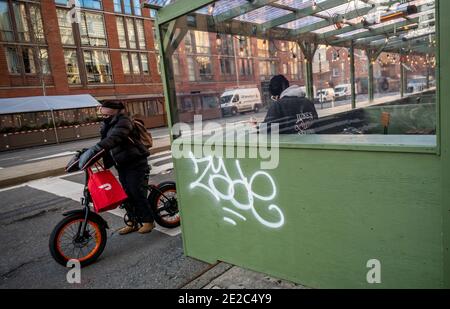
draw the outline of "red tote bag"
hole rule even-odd
[[[120,205],[128,198],[123,188],[119,182],[112,173],[110,170],[106,170],[102,167],[99,168],[97,164],[97,171],[94,172],[90,167],[88,171],[89,174],[88,189],[91,195],[94,207],[95,212],[99,213],[114,209]]]

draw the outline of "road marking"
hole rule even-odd
[[[151,170],[150,175],[157,175],[163,172],[165,172],[171,169],[173,169],[173,162],[165,164],[164,164],[160,166],[151,166],[152,169]]]
[[[0,159],[0,162],[5,161],[17,159],[22,157],[18,156],[13,156],[15,157],[11,157]]]
[[[27,160],[25,161],[28,162],[29,162],[41,160],[54,158],[67,156],[76,154],[76,152],[71,152],[67,151],[65,152],[64,152],[56,154],[43,157],[35,158]]]
[[[149,161],[153,164],[152,165],[159,162],[166,161],[173,158],[172,157],[170,154],[169,156],[165,156],[157,159],[152,159]]]
[[[163,155],[170,154],[171,154],[171,150],[166,150],[168,151],[158,152],[156,153],[151,155],[149,158],[155,157],[159,156],[158,157]]]
[[[59,178],[47,178],[39,180],[29,182],[26,186],[42,191],[53,194],[57,196],[68,198],[73,200],[79,202],[82,195],[84,189],[84,185],[70,181]],[[166,234],[170,236],[176,236],[181,233],[180,227],[169,229],[156,225],[155,229],[160,232]],[[118,208],[115,209],[108,212],[119,217],[124,218],[125,210]]]

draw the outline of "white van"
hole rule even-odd
[[[250,111],[258,112],[262,105],[261,97],[260,92],[258,88],[235,88],[237,89],[227,90],[221,95],[220,100],[220,104],[223,115],[229,114],[234,115],[245,112]]]
[[[316,95],[316,98],[317,102],[321,103],[333,101],[335,96],[335,93],[333,88],[324,88],[326,89],[319,90]]]
[[[334,88],[335,96],[335,101],[347,99],[351,97],[351,84],[342,84],[337,86]],[[357,90],[356,93],[357,95]],[[355,89],[356,91],[356,88]]]

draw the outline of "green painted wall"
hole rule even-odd
[[[417,154],[353,151],[297,149],[280,149],[280,164],[278,168],[268,172],[275,182],[278,192],[272,203],[280,207],[285,217],[285,225],[278,229],[271,229],[259,223],[249,211],[238,211],[246,217],[248,221],[236,220],[236,227],[223,220],[224,216],[236,219],[234,215],[227,215],[222,206],[237,210],[228,200],[219,202],[203,188],[190,189],[190,185],[202,174],[195,174],[193,162],[189,159],[179,159],[175,161],[178,189],[182,214],[182,226],[185,251],[188,256],[211,262],[219,260],[294,281],[315,288],[438,288],[443,286],[442,231],[440,159],[434,154]],[[381,261],[382,284],[369,285],[366,280],[367,269],[366,264],[369,259],[377,259]],[[249,177],[260,169],[259,160],[243,158],[240,162],[245,176]],[[277,217],[267,210],[269,203],[258,201],[254,204],[262,217],[276,221]],[[270,194],[269,182],[260,179],[254,190],[259,194]],[[225,159],[225,164],[232,179],[239,179],[234,160]],[[245,204],[246,198],[243,188],[238,188],[236,197]],[[221,192],[227,192],[225,183],[219,180],[215,182]]]

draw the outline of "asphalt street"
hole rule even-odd
[[[117,230],[124,226],[120,210],[102,214],[110,226],[106,248],[102,255],[96,263],[81,270],[81,284],[69,284],[66,279],[68,269],[61,266],[52,259],[48,247],[49,235],[56,224],[63,218],[61,214],[66,211],[80,208],[79,198],[82,192],[84,177],[83,172],[71,175],[37,180],[16,187],[0,190],[0,229],[2,236],[0,246],[0,288],[175,288],[183,286],[208,269],[211,265],[186,257],[183,253],[181,236],[179,228],[169,230],[159,227],[149,234],[143,235],[136,233],[124,236],[118,235]],[[170,151],[152,156],[153,165],[150,183],[157,183],[174,178]]]

